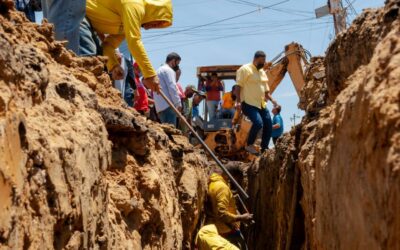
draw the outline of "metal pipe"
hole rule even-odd
[[[177,115],[185,124],[189,129],[195,136],[200,143],[206,150],[211,156],[217,164],[228,177],[230,180],[238,190],[239,192],[246,201],[249,197],[245,191],[233,177],[226,168],[212,151],[205,143],[203,140],[188,122],[183,115],[179,112],[171,101],[166,97],[164,93],[160,90],[158,94],[162,96],[163,98],[174,111]]]
[[[240,196],[236,196],[235,194],[235,196],[239,201],[246,213],[250,213],[245,203],[241,198]],[[255,224],[255,221],[253,220],[251,220],[249,224],[251,225]]]

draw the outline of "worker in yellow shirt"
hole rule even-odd
[[[222,100],[221,108],[222,108],[220,116],[221,119],[225,119],[223,118],[229,119],[233,118],[235,111],[235,105],[236,97],[235,93],[236,91],[237,85],[234,85],[232,88],[231,92],[227,92],[223,95]]]
[[[233,194],[230,188],[228,180],[229,180],[228,176],[219,169],[216,169],[210,177],[208,190],[209,206],[207,209],[212,211],[207,211],[208,216],[207,220],[207,224],[215,224],[219,234],[233,244],[242,249],[247,249],[246,243],[240,231],[240,221],[250,221],[253,217],[253,215],[248,213],[242,214],[239,213],[236,206],[236,202]],[[226,167],[230,174],[240,183],[243,176],[242,171],[238,165],[234,163],[229,163]]]
[[[266,54],[262,51],[257,51],[254,56],[253,62],[242,66],[237,72],[236,80],[238,87],[236,92],[237,100],[237,109],[242,111],[252,122],[252,126],[250,130],[247,142],[246,150],[253,154],[259,154],[253,145],[255,141],[259,130],[262,129],[262,137],[261,148],[262,152],[267,149],[270,141],[272,130],[272,123],[269,111],[268,110],[266,101],[270,100],[275,107],[279,104],[272,98],[268,84],[268,78],[263,68],[266,61]]]
[[[159,91],[159,82],[156,72],[151,63],[146,52],[141,39],[141,28],[147,29],[164,28],[171,26],[173,17],[171,0],[87,0],[86,9],[86,17],[81,26],[81,40],[85,38],[87,43],[91,44],[93,48],[98,47],[98,43],[96,36],[101,38],[101,44],[102,54],[108,57],[107,68],[111,73],[115,81],[123,77],[123,71],[115,54],[115,50],[125,38],[131,54],[141,69],[144,79],[143,84],[154,91]],[[88,35],[88,30],[95,31]]]
[[[202,227],[199,231],[196,237],[195,244],[197,249],[200,250],[219,250],[223,249],[228,250],[239,250],[239,248],[232,244],[227,240],[218,234],[218,230],[214,224],[210,224]]]

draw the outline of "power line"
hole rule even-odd
[[[262,32],[259,30],[260,31],[256,31],[245,33],[235,34],[217,37],[210,39],[210,38],[195,40],[193,40],[193,42],[179,44],[175,44],[170,46],[159,48],[152,50],[148,51],[151,52],[159,51],[172,48],[176,48],[177,46],[181,47],[208,42],[210,42],[223,39],[236,37],[251,36],[256,36],[263,35],[272,31],[266,31]],[[281,29],[275,31],[277,31],[276,35],[291,33],[302,32],[309,30],[307,29],[300,29],[294,28],[296,29],[290,28],[292,29],[283,30]],[[326,28],[321,26],[315,29],[316,30]],[[329,22],[327,23],[331,23],[333,22]],[[322,23],[320,24],[324,24],[326,23]],[[270,34],[268,35],[272,35],[274,34]]]
[[[258,7],[261,5],[252,2],[241,0],[225,0],[232,3],[233,3],[245,5],[254,7]]]
[[[245,16],[262,10],[265,9],[271,8],[271,7],[279,5],[286,2],[291,1],[289,0],[285,0],[280,2],[259,8],[259,9],[247,12],[241,14],[226,18],[222,19],[212,22],[200,25],[195,26],[190,28],[174,31],[172,31],[168,33],[160,34],[148,37],[146,38],[155,38],[169,35],[191,30],[196,29],[203,27],[212,25],[216,24],[230,20]]]
[[[293,19],[291,19],[282,21],[280,20],[259,21],[253,22],[255,21],[247,22],[237,22],[231,23],[233,22],[225,23],[221,23],[211,26],[216,28],[214,29],[229,29],[232,27],[236,27],[244,25],[255,25],[255,26],[263,24],[268,24],[268,26],[274,25],[287,24],[297,23],[299,22],[315,20],[314,16],[309,18]],[[186,26],[172,27],[168,29],[178,29],[178,30],[195,27],[198,25],[190,25]],[[165,30],[166,31],[160,30],[159,30],[152,32],[151,30],[146,32],[146,34],[150,33],[153,34],[168,33],[171,31]],[[208,30],[203,28],[200,28],[195,31],[197,31]],[[144,38],[149,38],[145,36],[144,36]]]
[[[253,22],[233,25],[233,24],[227,27],[223,26],[207,27],[200,28],[196,30],[191,30],[179,33],[178,35],[187,35],[202,36],[218,32],[219,34],[222,32],[244,30],[259,28],[263,28],[267,29],[281,27],[290,26],[294,26],[298,25],[307,24],[311,21],[311,22],[315,22],[313,18],[308,18],[304,19],[299,19],[274,23],[266,21],[262,22]],[[142,39],[146,40],[147,36]],[[154,41],[153,39],[148,42]],[[159,42],[159,39],[155,40]]]
[[[228,28],[221,28],[191,31],[183,33],[178,34],[183,35],[195,37],[202,37],[202,38],[206,37],[211,39],[216,36],[218,37],[222,35],[228,35],[233,34],[230,32],[250,32],[255,30],[264,32],[269,31],[275,31],[284,30],[284,28],[294,29],[294,30],[308,24],[308,22],[294,22],[296,23],[291,23],[276,25],[268,26],[262,25],[258,25],[244,26]],[[160,40],[155,40],[147,41],[145,42],[151,44],[161,43],[174,42],[178,39],[175,37],[172,41]],[[333,22],[328,22],[331,23]],[[321,24],[323,23],[318,23]]]
[[[355,0],[352,2],[349,1],[351,0],[345,0],[347,4],[348,5],[344,8],[346,9],[350,9],[353,15],[357,16],[358,14],[353,5],[353,3],[357,0]]]

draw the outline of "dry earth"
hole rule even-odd
[[[1,0],[0,5],[0,208],[0,249],[174,249],[189,248],[198,222],[206,190],[208,169],[205,155],[188,144],[187,140],[177,130],[152,123],[124,105],[117,91],[113,89],[108,75],[104,73],[104,58],[78,58],[64,48],[62,43],[53,41],[51,25],[45,23],[41,26],[28,22],[26,18],[14,11],[13,2]]]
[[[299,107],[306,111],[306,115],[298,126],[280,140],[278,146],[264,155],[249,170],[249,190],[251,198],[251,206],[258,224],[249,231],[251,249],[400,249],[400,12],[400,0],[387,0],[384,8],[366,10],[356,19],[348,30],[340,34],[329,47],[325,58],[314,58],[307,74],[307,83],[301,94]]]

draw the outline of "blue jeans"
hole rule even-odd
[[[192,118],[198,117],[200,115],[199,112],[199,106],[193,106],[192,109]]]
[[[219,101],[208,100],[206,103],[207,104],[207,108],[209,120],[210,121],[214,120],[216,117],[216,115],[217,111],[216,113],[219,103]]]
[[[79,36],[79,55],[86,56],[92,56],[101,55],[102,53],[101,43],[100,39],[94,31],[92,26],[88,18],[85,17],[82,21],[80,25]]]
[[[79,54],[79,31],[80,25],[85,15],[86,4],[86,0],[42,0],[42,5],[43,13],[44,17],[48,19],[50,23],[53,23],[55,27],[56,40],[68,40],[67,48],[72,50],[77,54]]]
[[[158,116],[161,122],[161,123],[165,123],[174,125],[176,128],[176,125],[177,117],[175,113],[171,107],[168,107],[168,108],[158,113]]]
[[[127,103],[129,107],[133,107],[134,103],[133,104],[134,94],[134,90],[133,90],[128,82],[125,83],[124,99],[126,103]]]
[[[35,12],[31,4],[29,3],[27,4],[26,5],[24,0],[17,0],[15,1],[16,9],[19,11],[24,12],[26,16],[31,22],[35,22]]]
[[[247,141],[247,145],[253,145],[256,139],[258,133],[261,128],[263,129],[262,133],[262,137],[261,148],[263,149],[267,149],[270,141],[272,130],[272,123],[270,115],[268,109],[262,109],[249,105],[242,101],[242,108],[243,114],[247,116],[251,120],[252,124]]]

